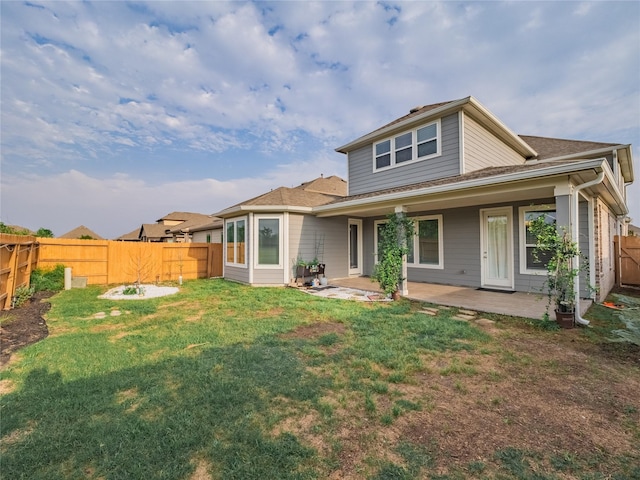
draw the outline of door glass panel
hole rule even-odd
[[[351,269],[356,269],[359,267],[358,262],[358,258],[359,254],[358,249],[358,225],[354,224],[349,224],[349,239],[350,245],[349,260]]]
[[[493,279],[508,279],[508,233],[507,228],[508,220],[506,215],[497,215],[495,216],[488,216],[487,221],[487,277]]]

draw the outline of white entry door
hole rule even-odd
[[[349,219],[348,224],[348,248],[349,270],[349,275],[362,275],[362,261],[363,257],[362,236],[362,220],[356,219]]]
[[[481,279],[482,287],[502,289],[513,289],[513,241],[512,208],[481,209]]]

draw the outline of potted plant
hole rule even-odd
[[[296,271],[296,278],[303,278],[313,276],[323,275],[325,271],[325,264],[318,262],[320,261],[316,258],[310,261],[306,261],[299,257],[298,257],[295,263]]]
[[[390,214],[387,221],[379,231],[378,246],[379,257],[372,276],[372,280],[377,281],[384,293],[391,296],[394,300],[399,298],[399,287],[403,280],[403,265],[404,257],[409,251],[409,245],[412,240],[414,231],[414,226],[413,221],[409,219],[403,214]]]
[[[549,306],[554,303],[556,320],[562,328],[572,328],[575,323],[575,293],[576,278],[584,268],[584,262],[577,265],[573,262],[582,258],[578,245],[571,237],[566,228],[556,228],[555,224],[545,221],[545,216],[541,215],[531,222],[529,229],[536,239],[536,246],[534,252],[535,259],[544,259],[547,263],[546,270],[547,276],[543,287],[547,293],[549,301]]]

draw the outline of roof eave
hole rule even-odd
[[[619,144],[581,152],[561,156],[546,158],[540,161],[543,162],[548,162],[569,160],[586,156],[610,154],[614,151],[619,151],[618,155],[623,176],[626,183],[630,183],[634,181],[634,177],[631,146],[630,144]],[[620,159],[620,152],[624,152],[622,156],[625,158]]]
[[[214,215],[221,218],[228,218],[236,216],[240,214],[254,212],[258,213],[265,212],[273,212],[306,213],[312,213],[314,207],[295,206],[287,205],[240,205],[222,211],[215,214]]]
[[[517,172],[443,185],[393,193],[333,204],[325,205],[314,208],[313,213],[319,213],[343,210],[352,207],[358,207],[373,203],[380,203],[392,201],[401,201],[407,198],[433,194],[452,192],[464,189],[483,187],[505,183],[533,179],[537,177],[568,174],[582,170],[604,168],[602,163],[608,165],[605,159],[599,158],[578,163],[580,168],[576,168],[577,164],[552,165],[548,167],[522,172]]]

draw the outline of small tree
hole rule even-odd
[[[378,282],[384,293],[388,294],[392,294],[398,290],[401,283],[404,279],[402,275],[404,257],[409,251],[409,245],[413,238],[414,232],[414,222],[402,214],[389,214],[387,223],[383,225],[379,232],[378,245],[378,249],[379,255],[378,262],[375,266],[372,279]]]
[[[575,280],[585,266],[584,263],[574,266],[574,259],[582,257],[577,243],[573,241],[566,228],[562,227],[558,229],[555,224],[546,222],[544,216],[538,216],[528,227],[536,239],[536,246],[534,252],[534,257],[547,259],[547,276],[544,286],[548,293],[549,304],[554,303],[557,312],[573,312],[575,308]]]
[[[49,229],[45,228],[39,228],[36,233],[37,238],[38,237],[47,238],[53,238],[54,236],[53,232]]]
[[[149,278],[151,278],[155,265],[148,246],[145,242],[138,243],[137,250],[130,252],[130,261],[127,273],[132,274],[135,278],[135,284],[139,286],[141,284]]]

